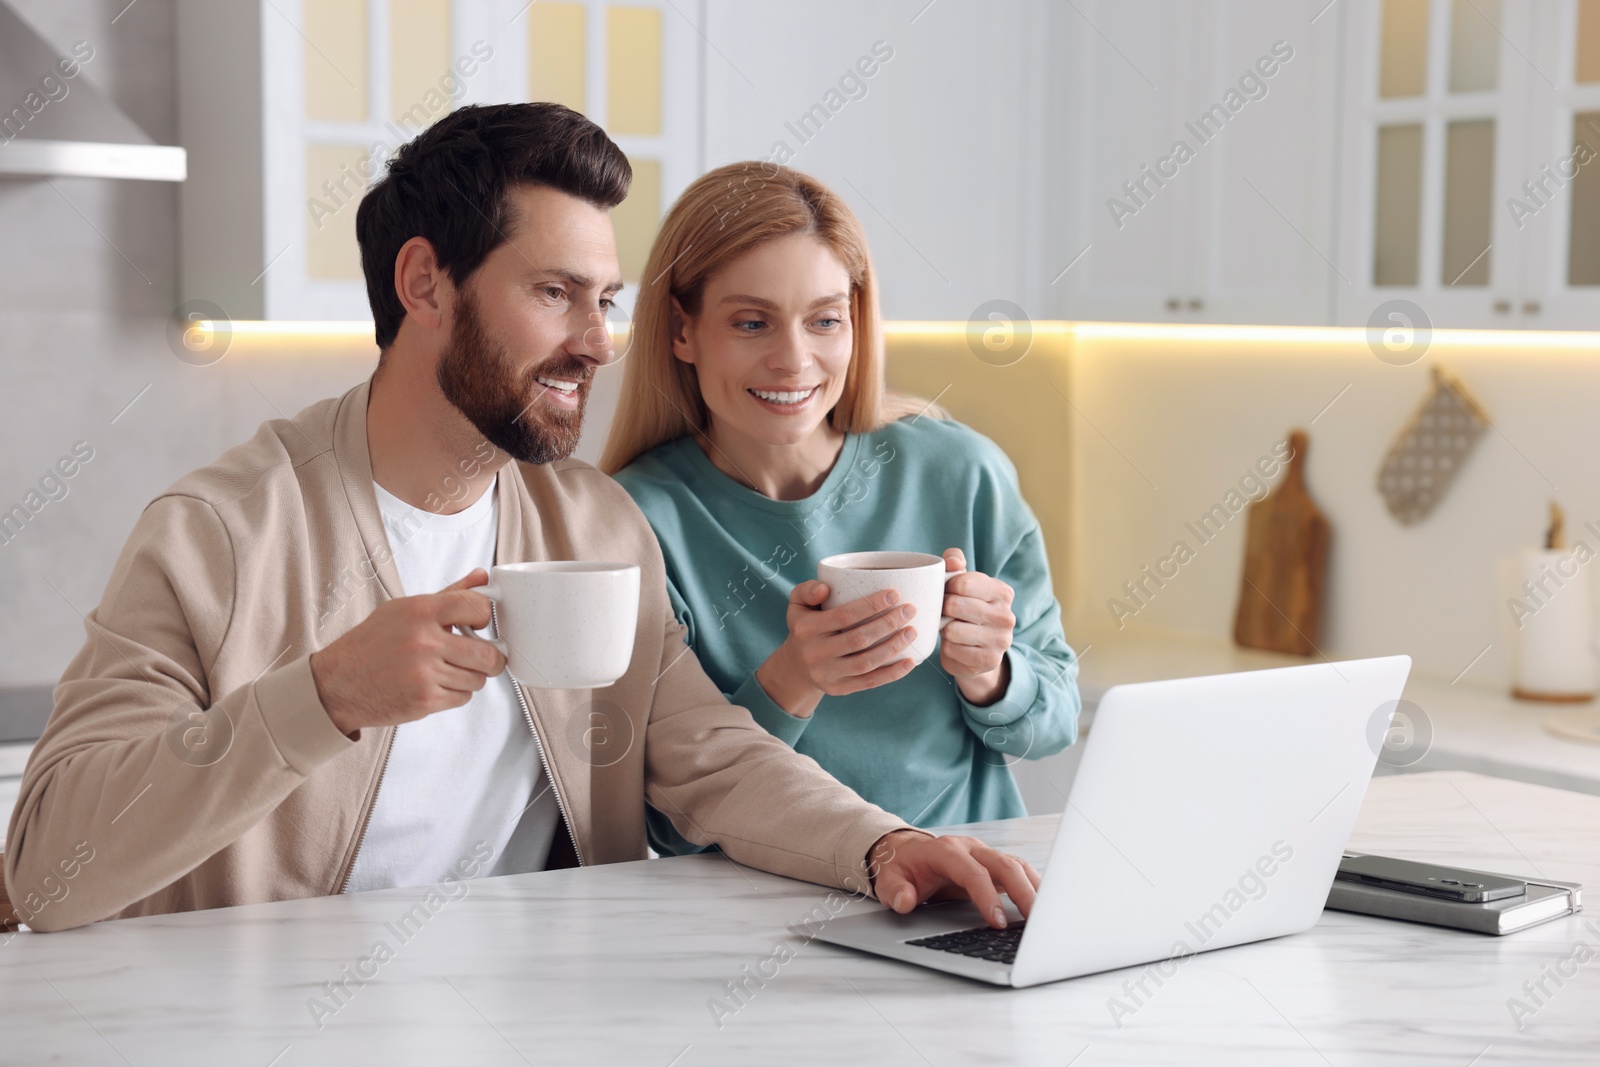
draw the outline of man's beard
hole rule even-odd
[[[456,306],[456,316],[450,339],[437,367],[437,381],[444,395],[496,448],[520,461],[541,464],[569,457],[578,445],[593,368],[576,357],[559,357],[526,370],[518,376],[505,346],[491,341],[484,330],[475,300],[465,289],[460,289]],[[537,403],[547,388],[535,380],[538,375],[577,382],[578,409],[562,412]]]

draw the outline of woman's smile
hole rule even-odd
[[[772,413],[783,415],[798,414],[806,410],[818,395],[821,388],[819,384],[807,387],[786,389],[762,389],[753,387],[746,390],[749,395],[753,397],[759,406]]]

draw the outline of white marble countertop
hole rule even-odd
[[[1594,1062],[1600,1055],[1600,955],[1578,967],[1519,1028],[1506,1003],[1583,945],[1600,950],[1600,932],[1578,915],[1500,939],[1329,911],[1308,933],[1196,956],[1118,1028],[1107,1003],[1137,971],[1117,971],[1020,991],[991,987],[806,940],[792,931],[828,891],[754,871],[712,855],[481,880],[400,938],[394,925],[427,891],[414,888],[108,923],[54,935],[19,934],[0,945],[1,1063],[270,1065],[607,1063],[683,1067],[702,1064],[1262,1064],[1433,1064],[1448,1067]],[[1584,882],[1600,889],[1600,798],[1460,772],[1384,777],[1372,782],[1351,847]],[[1044,866],[1054,816],[975,826],[973,831]],[[314,1020],[311,999],[328,983],[364,971],[334,1012]],[[773,975],[740,1002],[725,991],[748,968]],[[363,965],[382,940],[393,958]],[[794,958],[768,964],[781,944]]]
[[[1600,745],[1556,737],[1545,728],[1544,721],[1550,715],[1590,707],[1600,716],[1600,705],[1553,705],[1514,700],[1505,692],[1468,681],[1433,678],[1414,671],[1403,695],[1418,710],[1432,736],[1426,740],[1426,752],[1406,770],[1463,770],[1600,795]],[[1197,636],[1148,634],[1130,630],[1120,633],[1109,631],[1083,635],[1079,683],[1087,710],[1114,684],[1262,669],[1315,661],[1293,656],[1243,649],[1224,641]],[[1330,652],[1334,660],[1349,658]]]

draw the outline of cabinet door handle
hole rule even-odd
[[[1202,300],[1198,298],[1189,298],[1187,307],[1192,311],[1198,311],[1202,309],[1204,305]]]
[[[1539,302],[1534,300],[1528,300],[1523,303],[1522,307],[1522,311],[1527,314],[1538,314],[1541,310],[1541,306]]]
[[[1504,299],[1499,299],[1493,302],[1493,310],[1497,313],[1504,314],[1509,313],[1512,309],[1512,305],[1511,301]]]
[[[1181,304],[1180,300],[1176,298],[1170,298],[1165,301],[1165,306],[1168,311],[1176,311],[1180,310]]]

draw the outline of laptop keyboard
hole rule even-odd
[[[984,926],[931,937],[908,940],[907,944],[966,956],[993,962],[1012,964],[1026,924],[1025,920],[1012,923],[1002,930]]]

